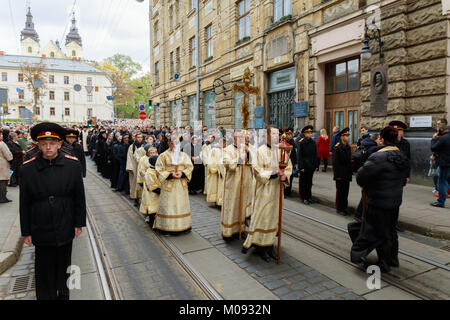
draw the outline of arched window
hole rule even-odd
[[[72,50],[72,56],[75,57],[76,55],[76,51],[74,50]]]
[[[28,52],[31,53],[32,53],[32,48],[30,45],[28,48]]]
[[[51,52],[50,55],[50,57],[54,58],[55,57],[55,53],[53,52]]]

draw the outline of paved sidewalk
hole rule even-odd
[[[407,230],[430,236],[450,239],[450,201],[446,201],[446,208],[438,208],[430,206],[430,203],[436,201],[436,199],[431,192],[432,187],[413,184],[409,184],[404,188],[403,201],[400,209],[399,224]],[[313,182],[312,195],[315,200],[324,205],[335,207],[335,203],[336,191],[335,182],[332,177],[332,172],[329,168],[327,173],[320,171],[314,173]],[[348,199],[349,205],[349,211],[354,213],[361,197],[361,188],[357,185],[355,175],[352,180]],[[298,179],[294,177],[293,186],[293,192],[291,197],[298,197]]]
[[[19,208],[19,187],[11,188],[8,187],[7,197],[13,202],[0,204],[0,275],[2,273],[16,263],[20,256],[23,242],[20,231]]]

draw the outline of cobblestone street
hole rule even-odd
[[[222,238],[220,232],[220,210],[213,207],[209,207],[203,199],[203,196],[191,197],[191,209],[193,220],[193,230],[206,239],[222,253],[243,269],[248,272],[251,276],[281,299],[292,300],[292,299],[313,300],[321,299],[340,300],[359,300],[363,299],[351,291],[294,258],[288,255],[282,251],[281,258],[281,264],[277,265],[273,260],[269,263],[265,262],[250,249],[246,255],[241,253],[242,245],[243,241],[234,240],[230,243],[226,243]]]

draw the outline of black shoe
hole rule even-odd
[[[0,201],[0,203],[7,203],[12,202],[12,200],[6,199],[2,201]]]
[[[384,261],[382,259],[380,262],[379,260],[377,264],[380,268],[381,272],[389,273],[391,270],[390,266]]]
[[[269,247],[267,251],[267,253],[272,259],[276,260],[278,259],[277,254],[275,254],[273,247],[274,246],[270,247]]]
[[[312,203],[308,200],[305,200],[302,202],[306,205],[310,205]]]
[[[340,215],[344,216],[348,216],[350,214],[345,210],[337,210],[336,212]]]
[[[262,250],[260,255],[263,260],[267,262],[270,262],[270,258],[266,250]]]
[[[388,265],[392,267],[397,267],[395,268],[399,267],[399,261],[397,256],[396,258],[389,261]]]
[[[396,226],[396,230],[399,232],[404,232],[405,230],[403,228],[402,229],[398,223]]]
[[[247,248],[242,248],[241,253],[243,254],[247,254],[248,250]]]
[[[441,202],[436,201],[436,202],[429,204],[434,207],[438,207],[445,208],[445,204],[439,203]]]

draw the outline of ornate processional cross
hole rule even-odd
[[[255,87],[251,86],[251,75],[250,70],[248,67],[244,70],[244,74],[242,80],[243,84],[233,84],[233,92],[239,92],[243,93],[244,98],[241,105],[242,123],[242,127],[245,131],[248,129],[249,113],[249,94],[255,94],[255,95],[259,94],[259,87]]]

